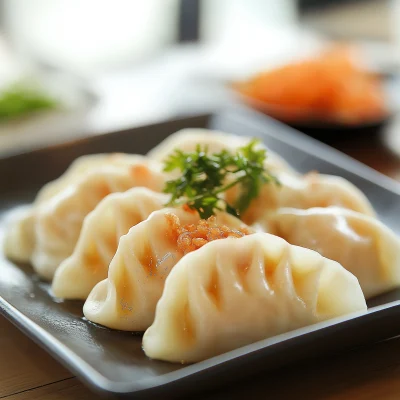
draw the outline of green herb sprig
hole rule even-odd
[[[207,218],[215,214],[216,210],[224,210],[235,216],[240,216],[249,206],[252,200],[257,197],[262,186],[267,183],[279,184],[279,180],[266,169],[265,164],[267,153],[265,149],[257,146],[260,140],[254,139],[244,146],[239,148],[234,155],[226,150],[209,155],[207,147],[197,146],[195,152],[187,152],[177,149],[166,159],[164,171],[169,172],[178,169],[181,173],[179,178],[168,181],[163,192],[172,194],[168,206],[177,206],[186,204],[192,209],[197,210],[201,218]],[[221,198],[221,194],[236,185],[241,185],[240,194],[234,204],[228,204],[225,199]]]

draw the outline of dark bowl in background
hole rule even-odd
[[[289,126],[325,143],[332,143],[337,140],[350,139],[354,138],[355,140],[361,136],[373,136],[380,132],[392,119],[394,113],[388,105],[388,113],[381,118],[366,120],[360,123],[348,124],[327,119],[314,113],[310,110],[298,108],[291,109],[284,107],[267,104],[243,95],[236,93],[237,99],[248,107],[271,117]]]
[[[375,72],[373,73],[379,76],[382,82],[384,93],[385,91],[387,114],[378,118],[372,117],[359,123],[350,124],[328,119],[325,116],[316,114],[312,109],[300,108],[289,108],[266,103],[244,95],[238,91],[235,83],[231,82],[229,85],[237,102],[273,118],[314,138],[326,143],[333,143],[339,140],[356,140],[361,137],[370,136],[375,136],[381,132],[393,119],[396,114],[400,104],[400,75],[397,73]]]

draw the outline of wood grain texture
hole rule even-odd
[[[400,399],[400,359],[398,355],[400,351],[400,338],[396,338],[345,353],[340,353],[319,359],[310,360],[270,373],[256,375],[241,383],[236,384],[231,389],[223,388],[191,398],[195,400],[205,399],[216,400],[229,393],[229,400],[263,398],[262,394],[268,393],[268,398],[275,399],[297,399],[317,400],[322,399],[326,400],[395,399]]]
[[[232,400],[251,399],[262,399],[268,392],[268,398],[280,400],[298,398],[310,400],[353,400],[398,399],[400,391],[400,338],[396,338],[352,351],[318,359],[306,361],[278,371],[258,374],[229,386],[190,396],[191,400],[216,400],[228,398]],[[92,393],[75,378],[70,378],[6,397],[7,400],[34,400],[38,399],[47,400],[92,400],[100,398],[97,394]],[[189,397],[183,395],[182,399]]]
[[[390,149],[383,136],[379,134],[369,136],[366,138],[361,138],[358,140],[354,140],[350,137],[347,139],[343,139],[329,144],[346,154],[380,172],[395,179],[400,179],[400,158],[395,152]],[[400,124],[397,128],[400,129]]]
[[[0,316],[0,398],[14,393],[70,377],[73,376],[68,371],[8,321],[4,317]]]
[[[71,400],[69,399],[78,400],[92,400],[99,399],[98,395],[89,391],[89,390],[79,382],[77,378],[69,378],[67,379],[30,390],[19,393],[6,397],[7,400]]]

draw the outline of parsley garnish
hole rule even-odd
[[[240,216],[249,206],[252,200],[257,197],[263,184],[271,182],[279,185],[278,179],[265,168],[265,162],[267,155],[265,148],[255,148],[259,141],[254,139],[245,146],[238,148],[237,152],[233,154],[225,150],[209,155],[207,147],[197,146],[195,152],[187,152],[177,149],[166,159],[164,171],[169,172],[179,169],[182,175],[178,178],[167,182],[164,191],[172,196],[167,206],[176,206],[187,204],[190,208],[198,211],[201,218],[205,219],[213,215],[218,210],[224,210],[236,216]],[[241,185],[240,195],[234,204],[228,204],[220,195],[237,184]]]

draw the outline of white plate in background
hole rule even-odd
[[[58,105],[56,109],[40,111],[15,118],[0,123],[0,156],[14,154],[67,140],[83,134],[87,131],[86,121],[88,113],[96,103],[97,99],[93,92],[89,89],[76,77],[55,71],[47,71],[45,72],[30,72],[23,75],[23,80],[32,83],[41,91],[57,101]]]

